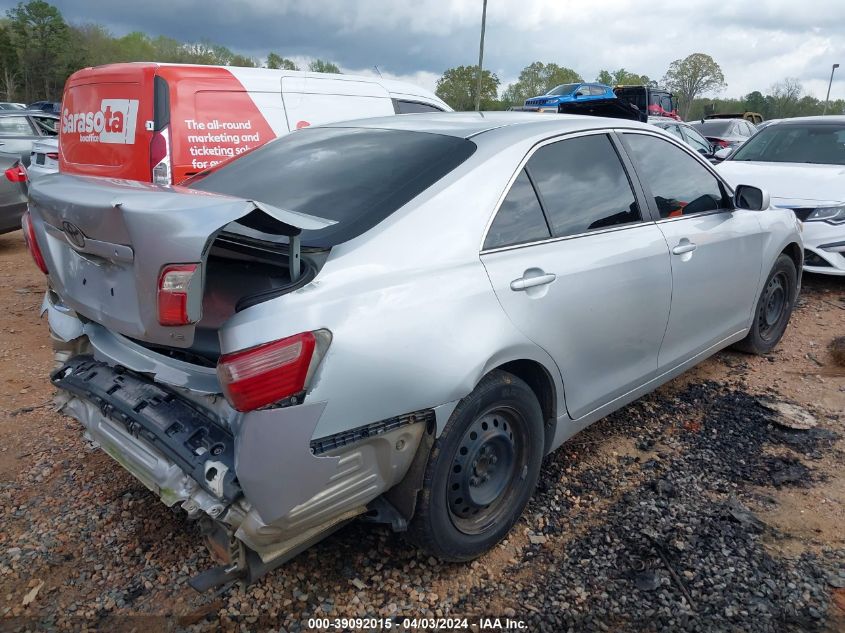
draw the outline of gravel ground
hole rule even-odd
[[[308,630],[308,617],[401,616],[462,616],[477,630],[480,616],[521,619],[531,631],[845,631],[845,472],[845,371],[833,365],[826,343],[845,332],[845,280],[806,278],[804,295],[783,344],[767,359],[725,352],[580,434],[546,459],[538,491],[508,539],[479,560],[467,565],[443,564],[418,552],[386,528],[354,522],[249,588],[199,596],[185,585],[188,578],[212,564],[183,513],[170,510],[102,453],[80,439],[80,425],[51,411],[47,373],[52,363],[46,326],[36,315],[43,282],[20,245],[20,234],[0,236],[0,303],[9,312],[0,333],[0,630],[235,630]],[[817,427],[805,431],[783,428],[763,400],[792,403],[816,417]]]

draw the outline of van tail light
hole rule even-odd
[[[191,324],[199,320],[201,293],[200,264],[171,264],[163,268],[159,276],[157,298],[159,324],[166,326],[178,326]]]
[[[154,132],[150,144],[150,158],[151,180],[154,184],[165,185],[172,184],[172,175],[171,164],[169,127],[164,127],[161,130]]]
[[[37,267],[46,275],[48,271],[44,258],[37,241],[29,210],[22,215],[22,226],[25,243]]]
[[[24,166],[16,162],[16,164],[5,170],[5,176],[10,182],[17,183],[24,183],[28,181],[28,175]]]
[[[313,374],[324,356],[331,341],[331,333],[327,330],[319,330],[312,332],[306,332],[241,351],[222,355],[217,366],[217,372],[224,394],[235,409],[244,412],[251,411],[287,399],[293,399],[306,389]]]

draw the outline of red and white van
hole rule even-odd
[[[69,77],[64,90],[61,112],[59,170],[68,173],[174,184],[288,132],[311,125],[366,117],[437,110],[447,111],[451,109],[431,92],[407,83],[373,77],[250,68],[148,63],[141,62],[104,65],[82,69]]]

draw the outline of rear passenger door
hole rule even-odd
[[[14,116],[6,116],[0,117],[0,150],[4,153],[20,158],[28,165],[32,143],[38,136],[27,116],[23,115],[16,115]]]
[[[642,205],[642,197],[636,195],[614,138],[605,133],[589,133],[545,143],[532,152],[504,196],[487,232],[481,256],[500,303],[516,327],[553,357],[562,374],[568,411],[573,418],[579,418],[639,386],[656,374],[657,356],[669,314],[671,279],[668,250],[663,236]]]
[[[658,362],[662,369],[670,369],[746,328],[756,296],[761,271],[764,236],[756,211],[734,210],[728,191],[714,173],[698,159],[664,138],[643,132],[626,132],[622,136],[653,210],[660,218],[656,224],[664,235],[671,254],[672,282],[672,308]]]

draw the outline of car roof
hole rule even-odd
[[[10,116],[33,115],[44,116],[59,119],[58,114],[36,109],[11,109],[9,110],[0,110],[0,116]]]
[[[597,129],[627,128],[653,130],[652,126],[629,120],[580,115],[498,111],[494,112],[467,112],[406,114],[326,124],[320,127],[352,127],[386,129],[424,132],[464,138],[473,138],[483,135],[487,138],[494,137],[525,138],[536,135],[550,135]]]
[[[808,123],[830,124],[837,125],[845,125],[845,115],[824,115],[822,116],[811,116],[787,118],[778,120],[778,125],[784,125]]]

